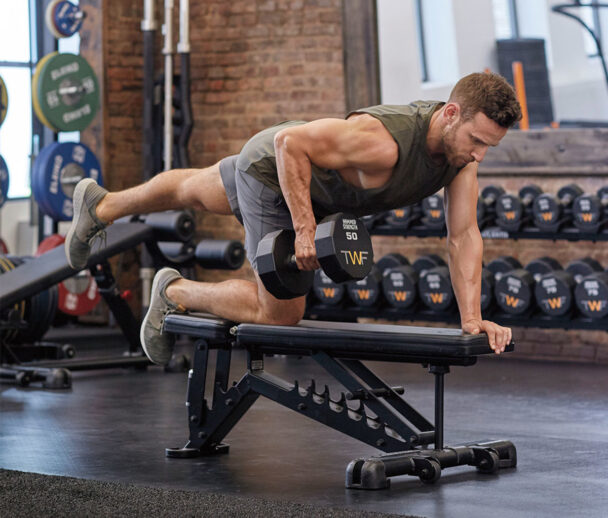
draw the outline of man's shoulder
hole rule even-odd
[[[401,105],[393,104],[381,104],[357,109],[350,112],[347,116],[358,113],[368,113],[374,115],[398,116],[401,115],[414,115],[420,112],[423,112],[435,109],[438,104],[441,104],[441,101],[427,100],[420,100]]]

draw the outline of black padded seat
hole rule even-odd
[[[172,313],[165,316],[163,328],[164,332],[186,335],[205,339],[212,343],[227,343],[231,338],[230,332],[231,328],[235,326],[234,322],[216,317],[214,315],[203,313],[190,313],[186,314]]]
[[[241,346],[254,348],[263,352],[283,354],[309,354],[323,350],[330,350],[333,357],[403,361],[417,361],[422,358],[431,359],[464,359],[492,353],[486,334],[474,335],[464,334],[458,329],[372,324],[358,324],[303,320],[297,326],[280,326],[249,324],[240,324],[237,329],[237,343]],[[513,351],[513,343],[504,350]]]

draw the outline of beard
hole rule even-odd
[[[462,122],[458,121],[452,125],[448,126],[443,129],[442,136],[444,152],[447,161],[451,166],[462,167],[468,163],[469,163],[463,156],[458,153],[456,142],[456,133]]]

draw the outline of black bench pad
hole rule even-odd
[[[73,276],[77,273],[68,265],[63,245],[22,264],[13,270],[2,274],[2,280],[0,284],[0,310],[23,299],[31,296],[55,284]],[[88,261],[89,267],[102,262],[108,258],[130,249],[147,240],[153,239],[154,235],[153,228],[142,223],[117,223],[107,228],[107,242],[104,248],[98,249],[95,245]]]
[[[331,351],[333,356],[403,361],[414,358],[468,358],[493,353],[485,334],[475,335],[465,335],[460,329],[438,328],[392,325],[341,323],[303,320],[297,326],[282,326],[251,324],[239,324],[236,328],[236,341],[238,345],[270,353],[307,355],[322,350]],[[165,318],[165,330],[172,333],[218,339],[228,336],[233,323],[207,315],[195,314],[171,314]],[[505,351],[513,351],[512,342]]]
[[[173,313],[167,315],[164,321],[163,328],[164,332],[179,334],[207,339],[211,342],[222,342],[226,343],[230,338],[230,330],[236,323],[224,319],[218,318],[213,315],[201,313],[191,313],[187,314]]]

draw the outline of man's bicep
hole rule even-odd
[[[462,170],[458,174],[445,189],[446,211],[446,223],[449,236],[455,237],[467,231],[472,227],[477,227],[477,207],[478,193],[477,170],[477,164],[475,163],[467,166]]]

